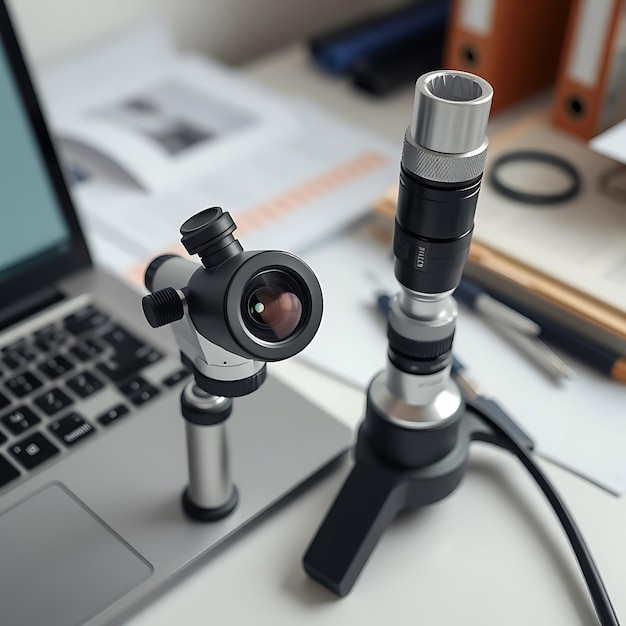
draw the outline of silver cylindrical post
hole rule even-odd
[[[189,484],[183,495],[183,503],[185,511],[194,518],[209,521],[221,519],[232,511],[237,501],[237,492],[231,477],[226,429],[226,421],[232,410],[232,399],[206,393],[192,381],[183,390],[181,397],[182,414],[185,419],[189,477]]]
[[[188,488],[189,496],[194,503],[203,508],[217,508],[223,506],[232,496],[233,486],[230,474],[226,436],[225,423],[221,423],[214,426],[199,426],[186,421],[186,432],[189,474],[189,484]]]

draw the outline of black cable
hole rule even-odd
[[[585,541],[573,518],[555,489],[528,452],[521,447],[514,450],[519,459],[540,486],[556,513],[570,541],[586,582],[599,619],[602,626],[619,626],[619,621],[593,558]]]
[[[581,177],[577,169],[569,162],[560,156],[545,152],[526,150],[521,150],[503,154],[496,158],[491,167],[489,182],[498,192],[507,197],[520,202],[537,205],[554,204],[566,201],[577,195],[581,188]],[[549,164],[563,171],[570,180],[570,184],[564,191],[551,194],[538,193],[518,190],[508,185],[499,177],[499,173],[503,166],[514,162],[539,162]]]
[[[619,621],[599,572],[586,543],[571,514],[551,483],[533,459],[529,451],[519,443],[516,436],[508,432],[507,428],[496,419],[490,416],[487,407],[481,408],[474,405],[474,410],[490,425],[505,442],[509,450],[515,454],[538,484],[553,508],[566,533],[577,559],[587,586],[598,617],[602,626],[619,626]]]

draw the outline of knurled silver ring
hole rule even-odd
[[[433,151],[416,144],[410,135],[410,127],[406,130],[403,148],[402,163],[405,169],[418,176],[431,181],[447,183],[455,183],[473,180],[483,173],[485,165],[488,142],[487,137],[479,148],[470,152],[459,154],[445,154]]]

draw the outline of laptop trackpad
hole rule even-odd
[[[0,515],[0,604],[4,624],[40,624],[65,626],[81,624],[132,589],[151,575],[152,567],[111,531],[88,509],[61,484],[52,484]]]

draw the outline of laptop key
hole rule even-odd
[[[119,325],[115,325],[112,329],[102,335],[101,338],[117,352],[124,353],[131,353],[144,346],[144,342],[138,339],[128,331]]]
[[[4,351],[11,354],[24,361],[32,361],[37,357],[37,353],[33,349],[32,345],[22,338],[5,347]]]
[[[75,357],[82,361],[88,361],[92,359],[102,352],[103,350],[102,346],[96,341],[92,339],[87,339],[80,341],[75,345],[70,348],[70,350]]]
[[[0,410],[4,409],[6,407],[10,404],[9,400],[4,394],[0,393]]]
[[[148,385],[144,387],[138,392],[129,398],[135,406],[140,406],[145,403],[159,395],[160,391],[156,388],[150,385]]]
[[[59,452],[58,448],[52,443],[41,433],[35,433],[10,446],[9,451],[20,464],[27,469],[32,469],[54,456]]]
[[[52,357],[51,357],[45,361],[39,366],[41,371],[45,373],[47,377],[53,380],[61,376],[71,370],[74,366],[67,358],[61,355],[57,355]]]
[[[108,315],[97,309],[92,305],[87,306],[64,319],[64,325],[67,330],[74,335],[79,335],[87,331],[96,329],[107,323],[109,319]]]
[[[21,340],[19,345],[13,343],[10,347],[3,350],[3,356],[1,360],[7,371],[14,371],[27,365],[29,361],[34,361],[37,357],[37,353],[33,351],[31,346],[27,344],[24,340]]]
[[[118,404],[96,418],[101,425],[107,426],[113,422],[126,415],[129,413],[129,409],[126,405],[122,404]]]
[[[108,378],[115,383],[119,383],[130,377],[143,368],[161,359],[162,355],[157,351],[148,345],[142,345],[134,351],[118,351],[113,356],[102,362],[96,367]]]
[[[148,383],[141,376],[137,376],[119,386],[120,391],[127,396],[131,396],[137,393],[144,387],[148,386]]]
[[[92,373],[88,371],[85,371],[72,378],[65,382],[72,391],[82,398],[85,398],[100,390],[105,385],[102,381]]]
[[[1,456],[0,457],[0,487],[2,487],[13,480],[19,477],[20,473],[17,469]]]
[[[34,402],[46,415],[51,416],[57,413],[63,409],[71,405],[73,401],[62,391],[57,387],[51,389],[41,396],[35,399]]]
[[[3,445],[7,440],[6,434],[5,436],[0,430],[0,445]]]
[[[6,386],[13,394],[19,398],[23,397],[42,385],[41,381],[31,372],[27,371],[12,378],[6,381]]]
[[[92,425],[85,421],[82,416],[77,413],[72,413],[52,423],[49,427],[50,431],[61,441],[67,446],[71,446],[82,440],[86,437],[96,432]]]
[[[23,361],[20,356],[16,353],[10,352],[6,352],[2,360],[7,369],[12,370],[16,370],[22,365]]]
[[[52,323],[41,328],[34,333],[36,338],[49,337],[53,337],[58,331],[56,324]]]
[[[54,323],[52,323],[35,332],[35,344],[41,351],[46,352],[59,347],[67,340],[68,336],[67,332],[63,330]]]
[[[35,339],[35,346],[42,352],[48,352],[54,349],[58,349],[65,341],[66,336],[58,335],[56,336],[43,336],[39,338]]]
[[[139,406],[155,397],[159,394],[159,390],[155,387],[151,385],[140,376],[137,376],[119,386],[120,391],[129,397],[133,404]]]
[[[14,435],[21,435],[26,430],[37,424],[41,421],[29,407],[25,406],[20,406],[1,418],[1,420],[5,427]]]

